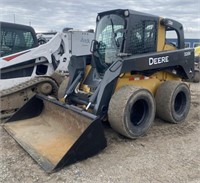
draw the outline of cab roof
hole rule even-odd
[[[110,14],[115,14],[124,15],[124,12],[127,11],[128,11],[129,15],[132,15],[145,16],[157,18],[159,18],[159,16],[154,15],[150,14],[137,11],[128,9],[114,9],[116,10],[111,10],[98,13],[98,16],[102,17],[102,16]]]

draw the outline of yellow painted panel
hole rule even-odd
[[[157,52],[163,51],[165,46],[165,39],[166,35],[165,28],[164,26],[160,25],[160,20],[161,22],[162,18],[160,18],[158,26],[157,35]]]
[[[142,87],[148,90],[149,90],[154,96],[156,92],[158,87],[159,87],[162,82],[169,80],[180,80],[180,78],[175,75],[171,74],[172,73],[162,72],[157,72],[157,73],[150,76],[145,79],[143,75],[132,75],[129,73],[127,73],[121,77],[120,76],[117,83],[116,90],[117,90],[126,85],[130,85]],[[141,80],[138,79],[141,78]]]

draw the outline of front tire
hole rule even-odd
[[[109,105],[108,116],[109,122],[112,128],[119,133],[123,135],[132,139],[134,139],[144,135],[149,129],[151,126],[154,120],[155,116],[155,103],[154,99],[152,95],[148,90],[141,88],[133,86],[124,86],[114,93],[112,97]]]

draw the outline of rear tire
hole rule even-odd
[[[141,88],[133,86],[124,86],[114,93],[109,104],[108,117],[111,127],[116,131],[121,134],[132,139],[138,138],[139,137],[143,135],[148,131],[152,124],[154,120],[155,116],[155,103],[154,99],[152,95],[148,90]]]
[[[156,112],[157,116],[166,121],[173,123],[179,123],[183,121],[184,121],[188,114],[190,107],[190,105],[191,97],[189,88],[185,83],[177,81],[167,81],[162,84],[161,84],[156,93],[156,98],[155,96],[156,102]]]

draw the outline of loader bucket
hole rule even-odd
[[[45,96],[41,95],[36,95],[8,120],[4,127],[9,134],[15,139],[46,172],[52,172],[62,168],[63,166],[71,164],[77,161],[82,160],[94,155],[106,147],[106,140],[101,122],[99,118],[77,107],[61,103],[55,100],[49,99]]]

